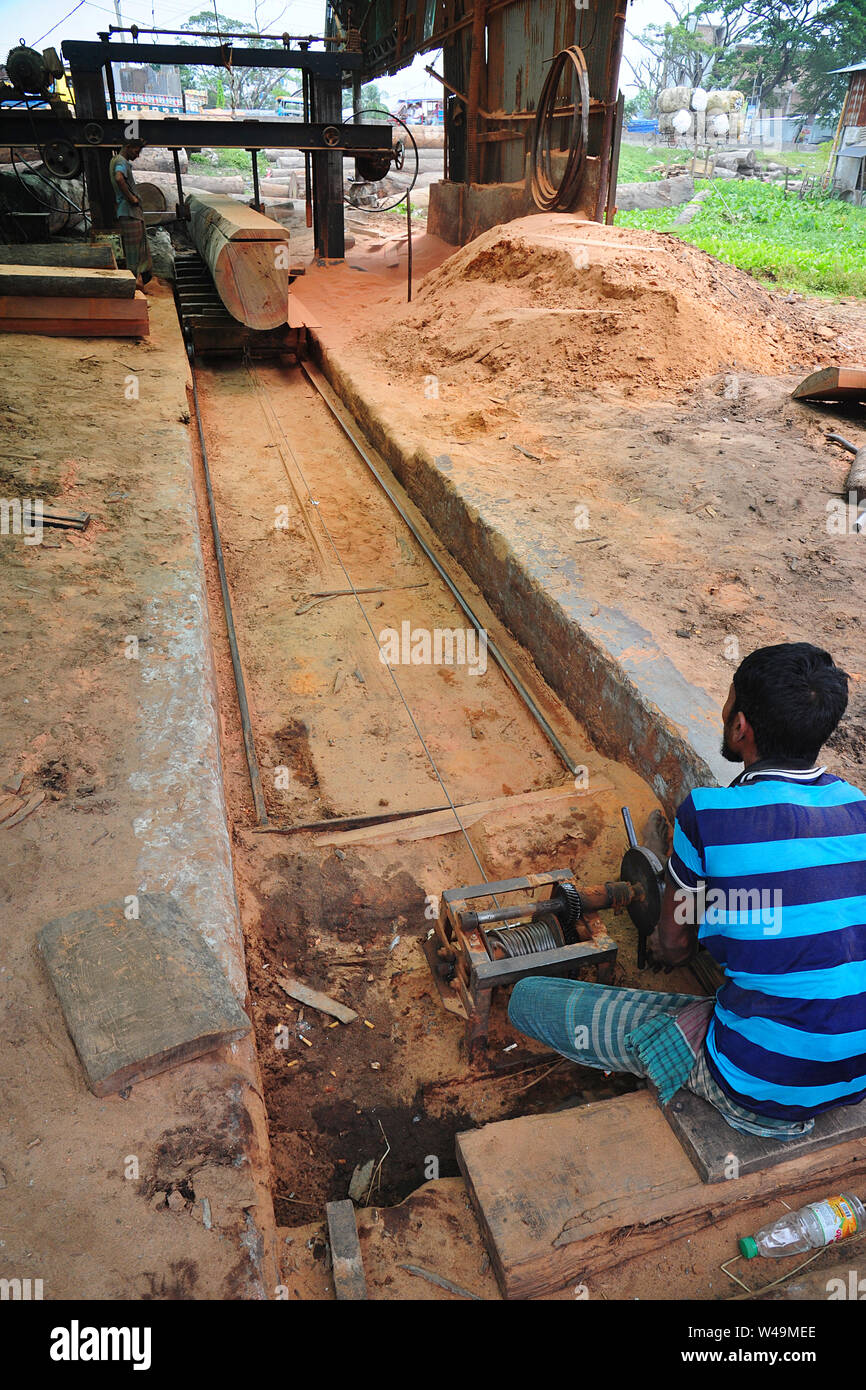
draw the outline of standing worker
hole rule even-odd
[[[153,267],[141,202],[137,192],[131,164],[139,155],[143,147],[143,141],[133,140],[124,144],[118,154],[114,155],[110,163],[110,174],[116,200],[116,214],[121,233],[126,267],[136,275],[137,288],[143,288],[152,277]]]

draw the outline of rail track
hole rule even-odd
[[[275,1199],[283,1223],[303,1222],[318,1203],[345,1194],[353,1168],[389,1149],[370,1200],[397,1201],[425,1180],[424,1159],[435,1156],[441,1176],[453,1171],[453,1133],[462,1126],[559,1102],[575,1090],[574,1069],[518,1053],[502,1007],[490,1017],[489,1073],[470,1072],[462,1022],[443,1009],[423,949],[443,889],[569,865],[584,882],[609,878],[623,851],[618,807],[628,801],[641,823],[656,805],[650,791],[632,772],[601,757],[536,671],[311,365],[239,355],[206,361],[193,356],[194,406],[200,445],[200,496],[208,573],[222,725],[226,792],[259,1053],[271,1128]],[[278,984],[289,973],[351,1005],[362,1021],[348,1029],[292,1004]],[[609,1080],[582,1073],[589,1097]]]

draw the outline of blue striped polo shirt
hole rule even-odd
[[[695,894],[699,939],[724,969],[727,981],[718,994],[705,1045],[708,1067],[725,1094],[757,1115],[797,1121],[826,1109],[866,1099],[866,794],[820,767],[803,768],[762,759],[725,788],[696,787],[677,811],[669,869],[675,883]]]

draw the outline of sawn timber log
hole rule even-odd
[[[189,199],[191,235],[197,248],[211,270],[216,288],[228,312],[241,323],[253,329],[264,330],[276,328],[286,323],[288,310],[289,268],[288,236],[284,227],[232,198],[222,194],[194,194]]]

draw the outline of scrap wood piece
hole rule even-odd
[[[456,812],[450,808],[410,817],[395,821],[343,831],[337,831],[318,836],[314,842],[317,847],[384,843],[419,840],[457,832],[489,816],[552,802],[565,803],[612,790],[612,786],[605,778],[594,778],[591,787],[578,790],[573,783],[558,787],[537,790],[456,807]]]
[[[24,803],[20,809],[2,822],[3,828],[8,829],[18,824],[28,817],[45,799],[45,791],[40,791],[32,794]]]
[[[290,327],[298,329],[305,328],[320,328],[321,324],[315,313],[307,309],[303,302],[293,290],[288,294],[288,303],[287,320]]]
[[[303,1004],[334,1017],[346,1025],[357,1019],[358,1014],[348,1007],[290,977],[274,974],[275,981],[290,997]]]
[[[41,928],[38,944],[88,1084],[95,1095],[104,1096],[210,1052],[249,1034],[250,1024],[224,974],[219,961],[174,898],[165,893],[139,893],[139,919],[127,920],[123,899],[62,916]]]
[[[745,1134],[737,1134],[735,1148],[738,1176],[744,1176],[801,1155],[857,1138],[866,1139],[866,1100],[855,1105],[845,1105],[823,1112],[817,1116],[813,1130],[809,1134],[781,1143],[777,1140]],[[729,1181],[732,1142],[731,1131],[720,1112],[704,1100],[686,1090],[680,1090],[663,1112],[702,1180],[707,1184]]]
[[[326,1210],[335,1292],[337,1300],[366,1300],[368,1296],[363,1266],[354,1205],[350,1198],[326,1203]]]
[[[398,1267],[414,1275],[422,1278],[462,1298],[477,1301],[483,1301],[479,1295],[475,1294],[443,1276],[417,1265],[405,1263],[401,1263]]]
[[[24,801],[18,796],[13,794],[0,799],[0,825],[5,821],[24,805]]]
[[[71,529],[84,530],[89,522],[92,514],[85,512],[65,512],[58,509],[43,506],[41,514],[42,524],[65,529]]]
[[[792,392],[792,398],[802,400],[852,400],[866,402],[866,368],[850,366],[822,368],[806,377]]]

